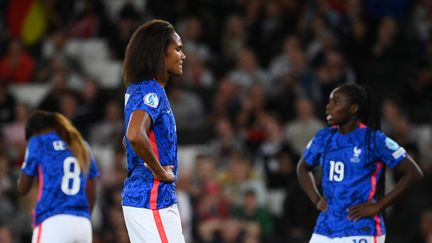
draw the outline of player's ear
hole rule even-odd
[[[358,113],[359,109],[359,106],[356,104],[352,104],[350,108],[351,114],[355,114]]]

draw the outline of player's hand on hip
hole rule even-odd
[[[328,206],[325,198],[324,197],[320,197],[322,198],[316,203],[316,208],[320,211],[326,211]]]
[[[165,166],[161,166],[164,168],[165,172],[165,173],[159,176],[158,175],[158,179],[165,182],[169,182],[169,183],[174,181],[175,180],[175,176],[173,170],[174,170],[174,166],[172,165],[169,165]]]
[[[355,221],[361,218],[371,216],[376,214],[380,212],[380,206],[376,203],[370,202],[366,202],[349,208],[348,212],[348,216],[349,220],[354,221]]]

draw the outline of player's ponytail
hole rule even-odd
[[[377,100],[371,89],[367,86],[351,85],[340,85],[340,90],[346,94],[350,99],[352,104],[358,104],[358,119],[367,126],[367,130],[366,134],[365,141],[367,147],[366,152],[366,159],[373,158],[376,154],[376,143],[375,131],[376,131],[381,129],[380,122],[380,118]],[[381,199],[385,192],[385,166],[384,166],[378,183],[377,194],[377,199]],[[372,156],[369,153],[371,150]]]
[[[379,111],[377,103],[376,98],[372,91],[369,87],[364,85],[365,86],[361,86],[363,90],[364,107],[362,107],[363,111],[362,117],[360,117],[363,122],[374,131],[379,130],[381,129]]]
[[[377,130],[381,130],[380,119],[379,111],[376,98],[373,93],[371,89],[367,86],[362,86],[365,94],[366,105],[365,110],[365,115],[364,119],[367,120],[368,126],[372,128],[375,132]],[[385,194],[385,187],[386,167],[384,163],[383,164],[382,173],[378,182],[377,192],[377,199],[380,200]],[[373,142],[374,146],[372,147],[374,148],[373,153],[376,154],[375,133],[368,131],[366,141],[369,147]],[[371,134],[375,134],[372,136],[372,143],[370,141],[371,139]]]
[[[55,122],[56,120],[57,125],[55,129],[58,134],[66,143],[78,160],[81,169],[85,174],[88,170],[90,162],[90,158],[89,151],[85,142],[81,134],[75,127],[66,117],[59,113],[55,112],[54,111],[53,115]]]
[[[81,170],[85,173],[87,172],[89,167],[90,161],[90,156],[89,151],[85,142],[83,138],[80,133],[74,126],[66,117],[59,113],[54,112],[54,113],[39,110],[32,113],[28,118],[26,122],[25,128],[25,132],[26,140],[28,140],[34,135],[46,133],[51,131],[55,131],[63,140],[68,146],[72,152],[78,160]]]

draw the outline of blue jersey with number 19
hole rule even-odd
[[[133,83],[129,85],[125,95],[125,106],[124,110],[125,120],[125,124],[128,124],[132,113],[137,110],[143,110],[151,117],[152,123],[147,133],[151,143],[153,151],[162,166],[170,165],[174,166],[174,175],[177,175],[177,141],[175,120],[170,105],[164,89],[156,80],[145,80],[137,83]],[[155,178],[151,170],[147,167],[145,163],[135,152],[126,138],[126,148],[128,164],[128,176],[125,181],[122,196],[122,205],[141,208],[156,209],[166,208],[177,202],[175,191],[175,182],[171,183],[162,182]]]
[[[32,136],[28,143],[25,158],[22,167],[22,172],[30,177],[38,176],[39,180],[39,189],[37,199],[37,203],[34,214],[34,226],[38,225],[51,216],[62,214],[66,214],[86,217],[90,218],[89,204],[86,193],[87,178],[93,178],[99,175],[95,160],[93,155],[90,156],[91,160],[88,173],[84,174],[81,170],[78,161],[66,144],[54,131],[49,133]]]
[[[323,194],[328,204],[328,209],[319,215],[315,228],[315,233],[332,238],[336,237],[359,236],[380,236],[385,234],[384,222],[381,215],[376,215],[369,217],[362,218],[356,221],[350,221],[348,218],[348,208],[371,200],[376,201],[376,187],[383,168],[383,162],[392,169],[398,165],[401,160],[407,157],[406,151],[391,139],[387,137],[380,131],[371,131],[370,138],[370,144],[366,145],[367,127],[362,125],[348,134],[341,134],[336,127],[322,129],[309,143],[304,153],[304,160],[311,166],[321,166],[322,170],[322,184]]]

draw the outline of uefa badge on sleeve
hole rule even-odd
[[[157,107],[159,103],[159,99],[158,96],[154,93],[149,93],[145,95],[143,99],[144,103],[149,106],[154,108],[158,108]]]

